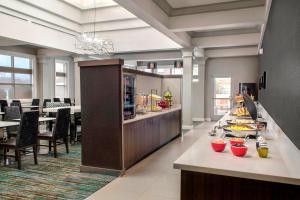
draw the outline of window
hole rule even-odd
[[[198,78],[199,73],[199,69],[198,64],[194,64],[193,67],[193,82],[198,82],[199,80],[199,76]]]
[[[183,68],[172,68],[172,75],[183,75]]]
[[[32,59],[27,57],[0,54],[0,99],[21,99],[32,98]]]
[[[56,73],[55,80],[55,97],[61,98],[65,98],[68,97],[67,79],[67,69],[68,63],[64,61],[56,61],[55,64],[55,75]]]
[[[215,78],[214,81],[214,115],[224,115],[230,110],[231,106],[231,78]]]

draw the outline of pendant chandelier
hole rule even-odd
[[[114,46],[112,41],[108,39],[100,38],[99,39],[96,35],[96,8],[96,1],[94,0],[94,21],[93,26],[94,24],[94,29],[92,33],[90,32],[84,32],[79,35],[76,36],[75,48],[83,52],[83,54],[87,54],[89,55],[93,54],[104,55],[112,55],[114,51]]]

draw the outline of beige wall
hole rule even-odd
[[[162,83],[162,89],[163,93],[165,91],[169,88],[169,89],[172,93],[173,97],[173,104],[176,105],[181,104],[182,92],[182,78],[163,78]]]
[[[139,75],[136,75],[136,92],[139,93],[149,94],[151,91],[151,89],[155,89],[157,90],[157,94],[160,95],[162,94],[162,78]]]
[[[213,118],[213,111],[212,113],[213,107],[213,93],[214,89],[213,78],[218,77],[232,77],[232,97],[238,92],[239,88],[239,83],[242,82],[247,83],[251,83],[258,82],[258,76],[259,64],[257,56],[250,56],[248,57],[240,57],[222,58],[218,58],[208,59],[206,65],[206,78],[205,83],[206,87],[205,107],[205,114],[206,118]]]

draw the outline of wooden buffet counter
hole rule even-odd
[[[267,140],[270,152],[268,158],[260,158],[256,152],[255,139],[247,142],[249,148],[246,157],[236,157],[231,154],[230,149],[230,144],[227,144],[226,150],[221,153],[214,152],[210,146],[210,142],[214,137],[208,135],[208,133],[203,133],[199,140],[179,158],[174,162],[174,168],[181,170],[181,200],[241,200],[239,199],[248,200],[293,200],[300,199],[300,152],[268,114],[260,104],[258,109],[262,115],[267,121],[267,131],[264,135],[270,140]],[[220,120],[222,124],[231,117],[227,115]],[[216,134],[220,136],[222,130]]]
[[[177,107],[160,112],[152,113],[148,113],[145,115],[138,115],[133,119],[124,121],[124,105],[123,90],[124,86],[123,81],[124,73],[135,72],[134,70],[123,69],[124,60],[120,59],[108,59],[104,60],[83,61],[78,63],[80,67],[81,93],[82,137],[82,164],[80,168],[81,171],[90,172],[121,174],[127,169],[146,156],[171,140],[181,134],[181,108]],[[142,73],[145,75],[150,73]]]
[[[127,169],[134,164],[142,159],[149,154],[170,141],[181,134],[181,108],[182,107],[178,106],[173,108],[159,112],[150,112],[146,114],[142,115],[138,115],[133,119],[123,121],[123,129],[124,151],[124,165],[125,169]]]

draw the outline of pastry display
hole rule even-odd
[[[235,113],[234,111],[233,115],[238,116],[249,116],[250,114],[247,109],[248,108],[242,107],[240,108],[236,108]]]

